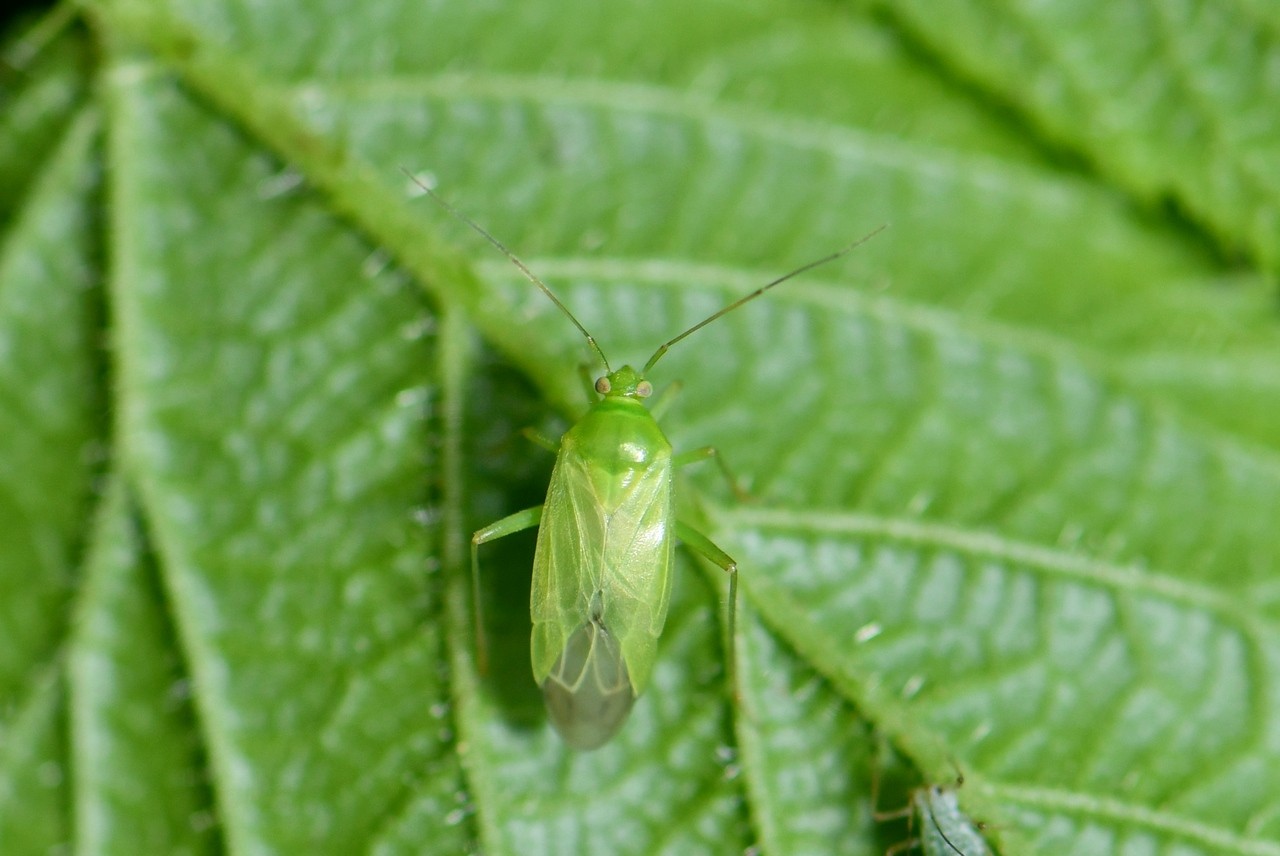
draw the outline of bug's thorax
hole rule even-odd
[[[626,476],[627,472],[648,470],[654,466],[668,466],[673,448],[642,400],[651,393],[651,386],[628,365],[602,378],[596,385],[603,397],[592,404],[589,410],[562,438],[560,455],[575,455],[592,462],[592,466],[612,476]]]
[[[634,485],[650,482],[655,476],[663,480],[669,476],[659,476],[654,470],[671,470],[672,447],[656,421],[639,400],[609,397],[599,401],[562,437],[559,461],[566,464],[572,463],[590,481],[593,494],[609,514],[617,505],[626,503]]]

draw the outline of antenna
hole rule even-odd
[[[585,337],[589,345],[604,365],[606,373],[612,373],[608,361],[595,339],[544,282],[522,261],[512,251],[485,229],[462,213],[407,169],[401,167],[402,172],[415,184],[450,214],[470,227],[508,258],[520,271],[524,276],[541,290],[569,319]]]
[[[879,227],[843,248],[826,256],[805,264],[787,273],[717,311],[660,346],[649,359],[641,373],[644,377],[665,353],[675,344],[721,317],[760,296],[770,289],[794,277],[813,269],[839,259],[887,228],[886,224]]]

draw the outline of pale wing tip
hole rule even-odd
[[[543,693],[550,720],[567,745],[577,750],[588,751],[604,745],[622,728],[635,701],[622,652],[617,640],[600,624],[593,621],[585,624],[572,635],[542,686]]]

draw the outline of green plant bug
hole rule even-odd
[[[897,856],[918,847],[925,856],[991,856],[991,851],[978,827],[959,807],[956,789],[964,784],[963,776],[959,776],[954,787],[945,788],[937,785],[915,788],[907,806],[899,810],[875,814],[876,820],[887,820],[905,817],[919,820],[919,833],[911,838],[889,848],[884,856]]]
[[[504,254],[579,330],[605,371],[595,382],[590,409],[556,443],[544,441],[557,455],[543,505],[516,512],[473,533],[471,552],[480,670],[488,663],[479,596],[479,547],[484,543],[538,526],[531,590],[531,657],[535,682],[541,687],[550,721],[568,746],[583,751],[603,746],[619,731],[651,676],[671,594],[675,539],[729,573],[728,638],[732,641],[736,616],[737,562],[704,535],[674,515],[673,471],[685,464],[714,457],[732,484],[734,480],[712,446],[676,455],[656,421],[670,397],[663,395],[650,411],[642,402],[654,392],[647,375],[671,346],[784,281],[843,256],[882,230],[883,226],[841,250],[801,266],[733,302],[659,346],[639,372],[627,364],[614,371],[595,339],[550,289],[511,250],[413,176],[408,175],[424,192]]]

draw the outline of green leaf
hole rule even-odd
[[[72,742],[75,842],[85,852],[218,853],[207,773],[184,667],[171,644],[174,633],[151,555],[147,555],[132,505],[115,479],[102,502],[93,541],[87,553],[67,676],[72,704],[70,737]]]
[[[1280,269],[1280,146],[1271,106],[1280,96],[1280,83],[1273,70],[1280,44],[1280,13],[1275,5],[1248,1],[1202,4],[1092,2],[1025,4],[1013,7],[957,2],[878,3],[953,72],[974,81],[994,99],[1012,105],[1039,134],[1083,158],[1135,197],[1153,202],[1171,199],[1228,250],[1256,258],[1273,273]]]
[[[85,103],[90,79],[88,72],[90,46],[85,39],[57,38],[76,11],[67,4],[31,26],[0,37],[0,221],[7,224],[28,193],[33,180],[42,174],[41,166],[53,151],[59,138],[68,132],[68,124]]]
[[[981,7],[937,15],[791,2],[599,4],[568,0],[496,5],[406,2],[279,4],[98,0],[74,27],[58,17],[16,37],[24,75],[1,114],[0,172],[6,205],[0,257],[0,596],[0,838],[23,852],[882,853],[907,833],[876,820],[903,786],[872,796],[895,751],[922,782],[955,787],[959,804],[1002,854],[1280,854],[1277,562],[1280,557],[1280,333],[1272,289],[1266,180],[1242,197],[1231,181],[1269,143],[1191,153],[1174,105],[1107,130],[1123,92],[1115,20],[1151,10],[1127,1],[1038,40],[1061,51],[1029,52]],[[653,375],[685,386],[664,425],[678,450],[714,443],[754,497],[738,504],[713,471],[681,476],[678,501],[740,563],[743,600],[734,651],[723,645],[724,575],[683,557],[652,683],[618,738],[596,753],[573,754],[551,732],[529,672],[528,536],[484,548],[481,603],[494,666],[478,674],[467,538],[478,525],[540,502],[552,458],[518,436],[530,424],[554,432],[584,407],[577,368],[590,354],[572,325],[495,250],[424,198],[402,170],[424,179],[520,254],[596,336],[614,363],[643,361],[657,345],[739,296],[888,222],[890,229],[842,260],[790,282],[675,346]],[[1274,98],[1220,52],[1173,51],[1204,36],[1169,11],[1162,50],[1142,54],[1150,80],[1214,81],[1220,139],[1238,141]],[[1086,55],[1100,56],[1087,97],[1057,98],[1047,82]],[[1239,38],[1243,6],[1208,5],[1218,32]],[[1274,28],[1257,29],[1253,54],[1274,57]],[[1005,24],[1023,35],[1040,7]],[[1150,203],[1167,196],[1191,221]],[[1214,245],[1248,252],[1230,265]]]

